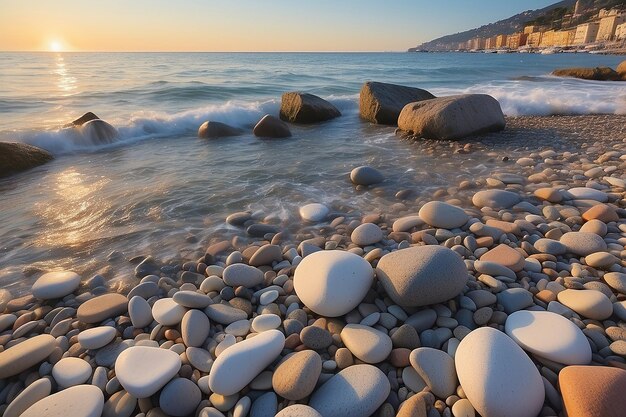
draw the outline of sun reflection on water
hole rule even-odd
[[[77,88],[77,79],[69,74],[66,65],[63,55],[60,53],[56,55],[55,63],[56,65],[52,73],[58,76],[57,87],[63,92],[68,93],[65,95],[68,95]]]

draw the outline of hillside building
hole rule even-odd
[[[618,25],[615,32],[615,38],[618,40],[626,40],[626,23],[621,23],[623,24]]]
[[[494,37],[486,38],[485,41],[485,49],[494,49],[498,46],[496,46],[497,36],[492,36]]]
[[[542,36],[542,32],[534,32],[529,34],[528,35],[527,42],[526,44],[530,47],[535,48],[540,46]]]
[[[499,34],[501,35],[497,35],[496,40],[496,48],[503,48],[507,46],[507,35],[503,34]]]
[[[525,26],[524,29],[523,33],[528,35],[532,33],[542,32],[546,30],[546,27],[542,26],[534,25],[527,25],[529,26]]]
[[[541,47],[550,47],[555,46],[555,35],[556,31],[554,30],[543,32],[540,44]]]
[[[576,31],[574,42],[575,45],[581,45],[590,43],[594,42],[597,37],[598,32],[599,28],[599,22],[589,22],[577,26]]]
[[[615,33],[618,25],[626,22],[626,15],[620,15],[616,14],[605,17],[600,20],[598,31],[596,39],[597,42],[604,41],[610,41],[615,39]]]
[[[576,33],[576,29],[557,31],[554,34],[554,46],[565,47],[570,46],[574,44],[575,35]]]
[[[528,35],[523,33],[514,33],[516,34],[509,35],[507,38],[507,42],[506,46],[511,49],[517,49],[522,46],[526,45],[526,43]]]

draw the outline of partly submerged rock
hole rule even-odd
[[[119,137],[119,132],[112,125],[101,119],[94,119],[86,122],[79,127],[78,128],[83,138],[82,138],[86,145],[93,144],[100,145],[114,143]]]
[[[596,67],[594,68],[572,68],[558,69],[553,71],[552,75],[563,77],[570,77],[588,80],[605,81],[618,81],[622,79],[618,72],[608,67]]]
[[[53,159],[53,156],[48,152],[37,147],[21,143],[11,142],[0,142],[0,177],[6,176],[33,168],[43,164]]]
[[[289,92],[282,95],[280,113],[280,119],[295,123],[314,123],[328,120],[341,116],[340,111],[330,103],[319,97],[311,94],[298,92]]]
[[[373,123],[391,125],[397,125],[398,121],[398,117],[404,106],[409,103],[436,98],[429,92],[422,89],[392,84],[376,82],[366,82],[363,86],[360,92],[360,100],[359,105],[361,117]]]
[[[242,130],[238,128],[220,122],[214,121],[206,121],[199,127],[198,134],[198,138],[214,138],[236,136],[241,134]]]
[[[91,112],[87,112],[78,118],[64,125],[63,127],[67,128],[68,127],[76,127],[81,126],[87,122],[92,120],[99,119],[100,119],[97,115]]]
[[[506,123],[499,102],[491,96],[482,94],[469,94],[431,99],[408,104],[403,108],[398,118],[398,128],[414,136],[424,138],[433,139],[454,140],[478,134],[503,130]]]
[[[273,138],[281,138],[290,137],[291,133],[288,126],[284,122],[277,118],[273,116],[269,115],[265,115],[255,126],[253,130],[254,135],[258,137]]]

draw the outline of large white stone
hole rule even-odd
[[[329,317],[335,317],[343,315],[355,308],[363,299],[367,293],[372,283],[374,274],[371,265],[358,255],[345,251],[334,250],[330,251],[319,251],[306,256],[297,267],[294,277],[294,285],[296,293],[302,302],[315,313]]]
[[[385,401],[390,391],[390,383],[384,373],[374,366],[366,364],[360,364],[346,368],[333,376],[312,394],[308,405],[313,408],[324,417],[360,417],[372,415]]]
[[[285,339],[283,333],[278,330],[269,330],[229,347],[220,354],[215,361],[209,375],[209,386],[212,392],[226,396],[238,393],[278,357],[284,347]]]
[[[80,286],[81,277],[73,271],[58,271],[56,272],[50,272],[43,275],[32,285],[32,292],[35,297],[42,299],[55,299],[62,298],[74,292]]]
[[[164,298],[156,301],[152,307],[152,315],[157,322],[165,326],[172,326],[180,323],[187,310],[186,308],[180,305],[170,298]]]
[[[38,380],[37,380],[29,385],[11,402],[3,413],[3,417],[18,417],[31,406],[37,402],[50,395],[52,387],[51,380],[47,378],[43,378]]]
[[[102,392],[98,387],[91,385],[79,385],[62,390],[55,394],[48,396],[37,402],[27,409],[20,417],[100,417],[102,413],[104,404],[104,397]]]
[[[98,349],[106,345],[115,339],[117,332],[115,328],[111,326],[102,326],[89,329],[83,331],[78,334],[78,341],[83,348],[88,349]]]
[[[607,250],[607,246],[602,237],[594,233],[584,232],[568,232],[561,236],[560,241],[566,247],[567,251],[577,255],[584,256],[597,252],[602,252]]]
[[[460,383],[468,399],[477,411],[483,416],[534,417],[538,415],[543,406],[545,394],[541,375],[526,353],[510,338],[505,334],[490,327],[483,327],[473,331],[463,338],[456,351],[455,362],[457,373]]]
[[[424,220],[428,224],[440,228],[451,229],[460,227],[467,223],[469,216],[460,208],[444,202],[436,201],[431,201],[423,205],[418,214],[420,218]]]
[[[89,363],[82,359],[74,357],[66,357],[57,362],[52,369],[52,375],[58,384],[62,387],[69,387],[85,383],[91,375],[92,371],[91,365]]]
[[[328,215],[329,211],[328,207],[322,204],[318,203],[312,203],[304,206],[300,208],[299,212],[302,219],[307,221],[314,222],[319,222],[325,219]]]
[[[115,369],[116,375],[120,383],[128,393],[137,398],[145,398],[151,396],[164,386],[165,384],[177,374],[181,366],[181,361],[179,355],[170,350],[152,347],[140,346],[133,346],[123,351],[118,357],[115,364]]]
[[[576,187],[568,190],[568,193],[575,199],[591,200],[595,200],[601,202],[608,202],[608,195],[601,191],[592,188],[582,187]]]
[[[608,297],[600,291],[592,290],[581,290],[567,289],[556,294],[559,302],[573,310],[577,313],[587,318],[598,320],[603,320],[609,318],[613,312],[612,304]]]
[[[586,337],[577,325],[562,316],[555,313],[544,311],[534,311],[522,310],[508,316],[505,326],[505,332],[524,349],[546,359],[568,365],[581,365],[588,364],[591,360],[592,351]]]
[[[345,347],[349,349],[352,354],[364,362],[374,364],[384,361],[389,355],[392,349],[392,342],[390,337],[386,334],[378,330],[371,327],[359,324],[347,324],[342,330],[340,335]]]

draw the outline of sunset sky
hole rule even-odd
[[[501,19],[522,11],[544,7],[555,1],[549,0],[505,1],[499,0],[398,0],[394,1],[346,0],[204,0],[131,0],[86,1],[82,0],[0,0],[0,51],[9,51],[241,51],[400,51],[436,37],[469,29]]]

